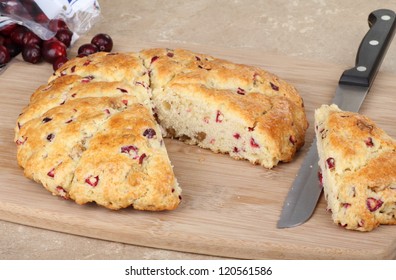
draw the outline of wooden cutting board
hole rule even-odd
[[[131,209],[112,211],[93,205],[81,206],[52,195],[38,184],[26,179],[16,162],[16,148],[13,141],[15,121],[22,108],[27,105],[31,93],[40,85],[46,82],[52,72],[50,64],[30,65],[16,58],[0,77],[0,98],[1,102],[0,121],[0,219],[46,229],[114,241],[165,249],[237,258],[260,259],[387,259],[396,257],[396,226],[382,226],[369,233],[348,231],[332,223],[323,195],[312,217],[308,222],[298,227],[287,229],[277,229],[276,224],[287,193],[313,137],[313,111],[322,104],[331,102],[338,79],[346,66],[334,65],[264,53],[259,50],[238,50],[194,45],[139,43],[132,44],[125,39],[115,38],[117,48],[113,51],[134,51],[155,46],[162,47],[181,47],[242,63],[259,66],[273,72],[295,85],[304,99],[307,115],[311,125],[306,136],[306,145],[296,156],[294,162],[281,164],[271,170],[242,161],[233,160],[226,155],[220,155],[172,140],[167,140],[166,144],[176,175],[183,190],[183,202],[176,211],[155,213],[141,212]],[[393,137],[396,137],[396,76],[380,72],[360,112],[368,115]],[[83,37],[78,42],[85,42]]]

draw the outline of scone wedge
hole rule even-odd
[[[348,229],[362,231],[370,231],[382,224],[396,224],[396,141],[388,135],[369,118],[358,113],[346,112],[341,110],[334,105],[323,105],[315,111],[315,127],[319,157],[319,164],[321,172],[319,176],[323,184],[325,197],[334,222]]]

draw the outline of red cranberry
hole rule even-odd
[[[62,30],[58,30],[55,36],[58,40],[65,44],[66,47],[70,47],[71,42],[73,34],[74,33],[67,29],[60,29]]]
[[[4,35],[5,36],[10,36],[11,32],[16,28],[18,27],[18,24],[14,23],[10,23],[10,24],[0,27],[0,34]]]
[[[270,81],[271,88],[276,91],[279,91],[279,87],[274,84],[271,82]]]
[[[121,88],[117,88],[117,90],[119,90],[123,93],[127,93],[129,92],[125,89]]]
[[[53,70],[55,71],[65,64],[68,60],[68,58],[63,56],[59,57],[57,57],[53,63]]]
[[[26,27],[22,26],[19,26],[13,30],[10,35],[10,37],[13,43],[18,44],[16,45],[22,46],[24,42],[23,42],[25,34],[29,31],[28,30]]]
[[[244,95],[245,95],[245,90],[239,87],[238,86],[237,93],[237,94]]]
[[[55,174],[55,168],[52,168],[47,174],[48,176],[54,178]]]
[[[66,191],[63,187],[59,186],[57,186],[56,189],[58,191],[59,195],[60,196],[65,199],[69,199],[69,197]]]
[[[37,23],[44,24],[49,22],[49,20],[47,16],[43,13],[40,13],[36,15],[35,18],[34,18]]]
[[[51,31],[56,32],[59,30],[69,29],[67,25],[63,19],[52,19],[51,21],[50,19],[48,26]]]
[[[96,35],[92,38],[91,43],[93,44],[97,47],[99,51],[109,52],[111,51],[113,47],[113,43],[112,39],[109,35],[102,33]]]
[[[216,117],[216,121],[217,123],[221,123],[223,121],[224,117],[222,113],[218,110],[217,109]]]
[[[11,57],[15,57],[16,56],[21,52],[22,48],[21,46],[14,43],[12,41],[9,37],[5,37],[4,40],[3,44],[7,49]]]
[[[153,138],[156,134],[155,130],[151,128],[146,129],[143,133],[143,136],[147,137],[149,139]]]
[[[159,57],[158,56],[154,56],[153,58],[152,56],[151,63],[152,63],[156,61]]]
[[[233,137],[236,139],[240,139],[240,137],[241,137],[239,133],[235,133],[234,135],[233,133]]]
[[[383,201],[371,197],[367,199],[366,204],[370,212],[376,211],[378,209],[382,206],[383,202]]]
[[[66,47],[62,42],[58,41],[51,41],[43,44],[42,53],[43,59],[51,64],[54,63],[55,59],[59,57],[67,57],[67,52]]]
[[[5,64],[9,62],[11,58],[10,54],[8,50],[5,46],[0,45],[0,65],[3,64]]]
[[[99,176],[95,176],[95,177],[91,175],[92,176],[90,176],[87,178],[85,180],[86,183],[93,187],[96,187],[99,181]]]
[[[139,158],[139,164],[142,164],[144,159],[147,157],[145,153],[143,153]]]
[[[335,168],[335,162],[334,158],[331,158],[331,157],[327,159],[326,162],[329,169],[332,170]]]
[[[30,45],[31,44],[35,44],[40,45],[42,41],[36,34],[29,30],[28,32],[27,30],[23,37],[23,39],[22,41],[24,46]]]
[[[341,203],[341,207],[346,208],[346,209],[350,207],[352,205],[349,203]]]
[[[55,137],[55,135],[51,133],[51,134],[48,135],[46,139],[50,142],[52,142],[52,141]]]
[[[371,137],[369,137],[365,140],[364,141],[367,147],[373,147],[374,145],[374,144]]]
[[[3,45],[5,40],[4,35],[3,37],[0,33],[0,45]]]
[[[93,44],[84,44],[80,46],[78,50],[78,55],[82,54],[87,55],[89,55],[98,52],[98,48]]]
[[[289,139],[290,143],[294,145],[297,141],[293,135],[290,135]]]
[[[323,175],[321,171],[322,170],[318,171],[318,177],[320,185],[321,186],[323,187]]]
[[[128,146],[125,146],[121,147],[121,153],[125,153],[132,156],[133,159],[137,159],[139,157],[138,154],[138,148],[136,146],[132,145]]]
[[[259,148],[260,147],[258,143],[257,144],[253,138],[251,138],[250,141],[250,145],[254,148]]]
[[[22,53],[23,60],[30,63],[35,64],[41,61],[42,58],[41,53],[41,49],[39,45],[35,44],[29,44],[24,47]]]

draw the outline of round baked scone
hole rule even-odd
[[[191,144],[196,144],[201,147],[210,149],[215,152],[228,153],[232,157],[238,159],[246,159],[253,163],[269,168],[273,167],[281,161],[286,162],[290,161],[296,152],[304,143],[305,133],[308,126],[302,99],[295,88],[276,76],[256,67],[232,63],[206,55],[179,49],[152,49],[142,51],[140,55],[150,74],[150,84],[152,92],[155,111],[159,122],[166,132],[166,136],[177,138]]]
[[[342,111],[335,105],[324,105],[315,111],[315,126],[322,182],[329,210],[331,210],[334,222],[348,229],[363,231],[369,231],[382,224],[396,224],[396,141],[388,135],[366,116],[356,113]]]
[[[163,142],[162,135],[179,139],[216,152],[227,153],[237,159],[244,159],[271,169],[281,161],[290,161],[296,152],[304,143],[305,133],[308,125],[302,99],[294,87],[274,75],[256,67],[237,64],[184,50],[151,49],[135,53],[99,53],[70,60],[50,77],[48,85],[43,85],[32,95],[30,103],[18,118],[15,139],[18,149],[17,158],[27,177],[41,183],[54,194],[73,199],[78,203],[94,202],[112,209],[117,209],[130,206],[143,210],[158,210],[173,209],[179,204],[181,191],[176,180]]]

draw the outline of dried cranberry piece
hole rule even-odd
[[[56,189],[59,194],[59,196],[60,196],[65,199],[69,199],[69,197],[66,191],[63,187],[59,186],[57,186]]]
[[[52,120],[53,119],[49,117],[45,117],[42,121],[44,123],[46,123]]]
[[[110,115],[111,114],[109,109],[105,109],[104,112]]]
[[[237,94],[244,95],[245,95],[246,91],[245,93],[245,90],[239,87],[238,86],[237,93]]]
[[[240,137],[241,137],[239,133],[234,133],[233,136],[235,139],[240,139]]]
[[[323,175],[321,171],[318,171],[318,177],[320,185],[321,186],[323,187]]]
[[[327,159],[326,162],[329,169],[332,170],[335,168],[335,162],[334,158],[331,157]]]
[[[341,207],[346,208],[346,209],[350,207],[352,205],[349,203],[341,203]]]
[[[144,159],[147,157],[145,153],[143,153],[139,158],[139,164],[142,164]]]
[[[122,103],[126,106],[128,106],[128,100],[122,100]]]
[[[259,144],[256,143],[253,137],[252,139],[251,137],[250,141],[250,145],[254,148],[259,148],[260,147]]]
[[[153,58],[152,56],[151,63],[151,64],[156,61],[159,57],[158,56],[154,56]]]
[[[170,52],[169,53],[168,51],[167,56],[171,58],[174,57],[174,53]]]
[[[18,145],[22,145],[27,141],[28,137],[24,138],[24,137],[21,138],[24,140],[18,140],[20,139],[16,140],[16,144]]]
[[[55,135],[51,133],[51,134],[48,135],[46,139],[50,142],[52,142],[52,141],[55,137]]]
[[[83,63],[83,66],[88,66],[92,61],[88,59]]]
[[[223,121],[224,117],[224,115],[218,110],[217,109],[216,117],[216,121],[217,123],[221,123]]]
[[[94,76],[90,75],[85,77],[80,81],[83,83],[87,83],[94,79]]]
[[[290,135],[289,140],[291,143],[291,144],[295,145],[293,144],[297,144],[295,143],[297,142],[294,136],[292,135]]]
[[[143,132],[143,136],[147,137],[149,139],[153,138],[156,134],[155,130],[152,128],[148,128]]]
[[[98,185],[99,180],[99,176],[95,176],[95,177],[92,175],[89,176],[89,177],[85,179],[85,182],[90,185],[90,186],[95,187]]]
[[[132,145],[128,146],[125,146],[121,147],[121,153],[125,153],[129,155],[132,155],[133,157],[133,159],[137,159],[139,157],[138,154],[138,148],[136,146]]]
[[[374,197],[371,197],[367,199],[366,204],[370,212],[373,212],[377,210],[382,206],[383,202],[382,200],[373,198]]]
[[[364,141],[367,147],[373,147],[374,145],[374,144],[371,137],[369,137],[365,140]]]
[[[233,150],[234,153],[238,153],[239,151],[240,150],[236,147],[234,147]]]
[[[125,89],[121,88],[117,88],[117,90],[119,90],[124,93],[125,93],[129,92]]]
[[[271,82],[270,81],[271,88],[276,91],[279,91],[279,87],[274,84]]]
[[[70,70],[71,70],[71,73],[74,73],[76,68],[76,65],[73,65]]]
[[[52,168],[47,174],[48,176],[54,178],[55,174],[55,168]]]

